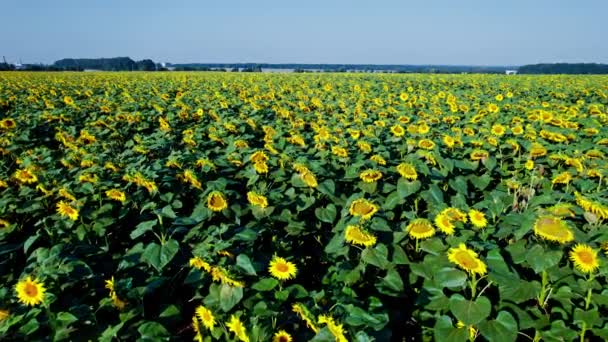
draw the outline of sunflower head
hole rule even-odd
[[[400,163],[396,168],[398,173],[404,178],[410,180],[416,180],[418,176],[416,170],[413,165],[412,165],[408,163]]]
[[[557,217],[551,216],[540,216],[536,221],[534,225],[534,233],[542,238],[550,241],[554,241],[562,244],[568,242],[573,241],[574,237],[573,233],[569,228],[566,222]]]
[[[216,322],[215,323],[215,318],[211,311],[207,308],[202,305],[200,305],[196,308],[195,312],[196,316],[200,321],[207,329],[212,330]]]
[[[378,211],[378,207],[373,203],[365,199],[361,198],[356,200],[352,202],[350,206],[349,211],[351,215],[357,217],[361,217],[362,220],[366,220],[370,218]]]
[[[269,271],[272,276],[280,280],[287,280],[295,278],[297,271],[296,265],[293,263],[288,261],[282,257],[274,256],[270,263],[269,267]]]
[[[24,279],[20,281],[16,284],[15,288],[19,302],[29,306],[34,306],[39,304],[44,301],[45,295],[46,290],[43,283],[40,282],[36,279],[32,279],[30,275]]]
[[[406,228],[407,233],[413,238],[421,240],[431,237],[435,235],[435,230],[430,221],[426,219],[422,218],[417,218],[419,219],[415,219],[408,224]]]
[[[345,240],[350,243],[356,245],[360,245],[365,247],[372,246],[376,243],[376,237],[372,234],[365,231],[358,226],[352,225],[348,225],[345,230]]]
[[[372,183],[377,181],[382,178],[382,174],[380,171],[374,170],[366,170],[360,173],[360,178],[363,182],[368,183]]]
[[[468,214],[470,220],[473,225],[477,228],[485,228],[487,225],[487,220],[483,212],[473,209],[471,209]]]
[[[479,259],[477,253],[472,250],[467,248],[465,244],[461,243],[457,248],[450,248],[448,251],[448,260],[453,263],[457,265],[464,270],[471,274],[475,274],[484,275],[487,271],[486,265],[483,261]]]
[[[266,208],[268,205],[268,201],[266,197],[255,192],[251,191],[247,192],[247,197],[248,201],[251,205],[258,206],[262,208]]]
[[[574,263],[575,267],[580,271],[584,273],[591,273],[599,268],[598,252],[589,246],[584,244],[578,244],[570,251],[569,256],[570,260]]]
[[[293,340],[291,335],[284,330],[281,330],[276,333],[273,336],[272,342],[292,342]]]
[[[211,210],[217,212],[221,211],[227,208],[228,207],[228,203],[226,199],[222,193],[218,191],[213,191],[208,195],[207,200],[207,207]]]
[[[79,213],[78,209],[75,208],[71,206],[71,205],[64,201],[60,201],[57,205],[57,213],[63,217],[67,217],[73,221],[75,221],[78,219]]]

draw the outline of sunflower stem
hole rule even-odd
[[[477,280],[476,275],[477,274],[473,273],[471,275],[470,288],[471,286],[471,300],[474,300],[476,295]]]
[[[542,307],[544,307],[545,303],[545,299],[547,294],[548,280],[548,275],[546,271],[546,270],[542,272],[542,278],[541,289],[538,300],[538,304]]]

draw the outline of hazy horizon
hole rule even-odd
[[[520,0],[494,4],[481,0],[465,1],[456,5],[446,0],[401,2],[394,0],[371,3],[360,1],[324,1],[314,0],[295,5],[273,0],[252,3],[241,0],[210,4],[191,0],[182,1],[180,6],[157,0],[134,0],[124,4],[117,0],[88,4],[73,0],[61,0],[53,2],[30,0],[7,0],[0,15],[0,53],[13,63],[50,63],[63,58],[107,58],[123,56],[138,60],[151,58],[154,62],[187,63],[346,64],[440,65],[469,66],[515,66],[540,63],[608,63],[608,47],[604,42],[603,14],[608,10],[608,3],[596,0],[580,2],[538,0],[532,3]]]

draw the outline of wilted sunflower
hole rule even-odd
[[[255,192],[251,191],[250,190],[247,194],[247,198],[250,204],[256,206],[258,206],[262,208],[266,208],[268,205],[268,201],[266,197]]]
[[[591,273],[599,268],[599,264],[597,255],[597,251],[593,249],[589,246],[584,244],[578,244],[570,251],[569,256],[570,260],[574,263],[575,267],[580,271],[584,273]]]
[[[352,216],[359,217],[363,220],[369,219],[378,211],[378,207],[373,203],[363,198],[361,198],[353,201],[350,206],[349,211]]]
[[[551,216],[540,216],[536,221],[534,225],[534,233],[539,236],[545,239],[550,241],[554,241],[562,244],[568,242],[573,241],[574,237],[573,233],[569,228],[566,222],[557,217]]]
[[[283,330],[281,330],[276,333],[273,336],[272,342],[292,342],[293,340],[291,335],[285,331]]]
[[[366,170],[360,173],[360,178],[363,182],[368,183],[370,183],[375,182],[382,178],[382,174],[380,171],[374,170]]]
[[[280,280],[287,280],[295,278],[296,272],[297,274],[297,269],[294,263],[290,262],[283,258],[276,256],[274,256],[270,263],[269,267],[269,271],[272,276]]]
[[[32,279],[30,275],[24,279],[18,282],[15,287],[19,301],[24,304],[30,306],[34,306],[39,304],[43,302],[44,300],[46,290],[43,283],[40,282],[36,279]]]
[[[110,189],[105,192],[106,196],[111,199],[117,201],[124,203],[126,201],[126,197],[125,193],[117,189]]]
[[[374,235],[363,230],[358,226],[352,225],[348,225],[345,230],[345,240],[351,244],[360,245],[366,247],[372,246],[376,243],[377,239]]]
[[[78,209],[75,208],[71,206],[71,205],[64,201],[60,201],[57,205],[57,213],[64,217],[67,217],[72,220],[75,221],[78,219],[79,213]]]
[[[554,177],[552,181],[552,184],[568,184],[572,179],[572,175],[568,172],[562,172]]]
[[[404,178],[410,180],[416,180],[418,176],[418,175],[414,166],[408,163],[400,163],[396,168],[399,174]]]
[[[477,253],[470,249],[469,250],[463,242],[456,248],[450,248],[448,251],[448,260],[462,268],[464,270],[471,274],[475,274],[484,275],[487,271],[486,265],[483,261],[479,259]]]
[[[228,203],[226,199],[222,193],[218,191],[213,191],[208,195],[207,200],[207,207],[211,210],[217,212],[221,211],[227,208],[228,207]]]
[[[435,230],[430,221],[421,217],[410,222],[406,228],[407,233],[413,238],[420,240],[425,239],[431,237],[435,235]]]
[[[200,321],[207,329],[212,330],[215,324],[215,318],[211,311],[207,308],[202,305],[199,305],[195,310],[196,317],[200,320]]]
[[[471,209],[468,214],[470,220],[473,225],[474,226],[478,228],[485,228],[487,225],[487,220],[483,212],[473,209]]]

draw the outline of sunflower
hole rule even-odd
[[[455,226],[452,221],[452,220],[448,214],[444,212],[440,212],[435,218],[435,224],[439,229],[439,230],[448,235],[453,235],[455,231]]]
[[[400,163],[396,168],[399,174],[404,178],[410,180],[416,180],[418,177],[416,170],[413,165],[412,165],[408,163]]]
[[[539,236],[545,239],[550,241],[554,241],[562,244],[568,242],[573,241],[574,237],[573,233],[569,228],[566,222],[557,217],[551,216],[540,216],[536,221],[534,225],[534,233]]]
[[[318,320],[319,324],[326,324],[327,328],[335,338],[335,342],[348,342],[344,334],[344,329],[342,324],[337,324],[331,316],[327,315],[320,315]]]
[[[4,229],[9,227],[10,225],[11,224],[7,221],[3,219],[0,219],[0,229]]]
[[[200,321],[207,329],[212,330],[215,324],[215,318],[211,311],[202,305],[199,305],[195,310],[196,317],[200,320]]]
[[[405,130],[401,125],[395,124],[390,129],[392,134],[396,137],[401,137],[405,135]]]
[[[421,217],[410,222],[406,228],[407,233],[413,238],[420,240],[425,239],[431,237],[435,235],[435,230],[430,221]]]
[[[30,275],[24,279],[18,282],[15,287],[19,301],[24,304],[30,306],[34,306],[39,304],[43,302],[44,300],[46,290],[43,283],[40,282],[36,279],[32,279]]]
[[[499,124],[496,124],[492,126],[491,131],[492,134],[497,136],[501,136],[505,134],[506,130],[506,129],[503,125]]]
[[[193,170],[189,169],[187,169],[183,172],[182,177],[184,182],[187,183],[191,184],[194,188],[201,189],[202,189],[202,184],[201,184]]]
[[[192,318],[192,327],[195,333],[194,341],[201,342],[203,342],[203,337],[201,331],[200,323],[195,313]]]
[[[274,256],[270,263],[269,267],[269,271],[272,276],[280,280],[287,280],[295,278],[297,271],[296,265],[294,263],[290,262],[285,259],[280,257]]]
[[[455,146],[456,142],[456,141],[453,137],[448,135],[444,135],[442,139],[443,143],[449,148],[453,148]]]
[[[10,310],[0,309],[0,322],[1,322],[6,319],[10,316]]]
[[[435,143],[432,140],[428,139],[423,139],[418,142],[418,147],[422,148],[423,149],[430,150],[434,148],[435,147]]]
[[[249,339],[247,335],[245,327],[238,317],[236,315],[232,315],[229,322],[225,324],[229,330],[229,331],[233,332],[240,341],[245,342],[249,342]]]
[[[74,100],[69,96],[64,96],[63,101],[66,105],[70,106],[74,105]]]
[[[314,188],[318,186],[318,184],[317,180],[315,176],[312,172],[308,171],[309,172],[304,172],[300,174],[300,177],[304,183],[308,186],[312,188]]]
[[[266,197],[262,195],[256,193],[252,191],[247,192],[247,197],[248,201],[251,205],[258,206],[262,208],[266,208],[268,205],[268,201]]]
[[[20,183],[25,184],[32,184],[37,182],[38,180],[37,176],[30,170],[26,169],[20,169],[16,171],[15,170],[14,176]]]
[[[281,330],[276,333],[275,333],[273,337],[272,342],[292,342],[293,340],[291,335],[285,331],[283,330]]]
[[[470,220],[473,225],[474,226],[478,228],[485,228],[487,225],[487,220],[483,212],[473,209],[471,209],[468,214]]]
[[[309,310],[302,304],[298,303],[294,303],[292,307],[292,311],[295,313],[306,323],[307,327],[311,329],[314,333],[318,333],[319,329],[316,325],[313,317]]]
[[[489,152],[484,150],[482,150],[476,149],[478,150],[473,150],[470,155],[470,159],[474,161],[484,160],[488,158],[489,158]]]
[[[456,248],[450,248],[448,251],[448,260],[453,263],[457,265],[463,269],[471,274],[475,274],[484,275],[487,271],[486,265],[483,261],[479,259],[477,253],[470,249],[469,250],[463,242]]]
[[[350,243],[356,245],[360,245],[366,247],[372,246],[376,243],[377,239],[374,235],[363,230],[358,226],[352,225],[348,225],[345,230],[345,240]]]
[[[111,199],[117,201],[124,203],[126,201],[126,197],[125,193],[117,189],[110,189],[105,192],[106,196]]]
[[[572,175],[568,172],[562,172],[554,177],[552,181],[552,184],[568,184],[572,179]]]
[[[535,168],[534,167],[535,165],[533,160],[527,160],[524,166],[527,170],[531,170]]]
[[[589,246],[584,244],[578,244],[570,251],[569,256],[570,260],[574,263],[575,267],[580,271],[584,273],[592,273],[599,268],[599,264],[597,255],[597,251],[593,249]]]
[[[522,126],[521,125],[517,125],[511,128],[511,132],[515,135],[520,135],[524,133],[524,130]]]
[[[591,200],[583,196],[580,193],[576,192],[575,193],[576,204],[586,211],[590,212],[596,215],[601,219],[605,219],[608,218],[608,206],[596,201]]]
[[[269,168],[266,162],[254,162],[253,165],[255,171],[259,174],[264,174],[268,173],[269,169]]]
[[[7,130],[8,130],[12,129],[16,127],[16,124],[14,120],[9,118],[1,120],[0,121],[0,128]]]
[[[386,165],[386,160],[381,156],[377,154],[376,154],[371,157],[370,156],[370,160],[378,164],[379,165]]]
[[[78,209],[75,208],[71,206],[71,205],[64,201],[60,201],[57,205],[57,213],[64,217],[67,217],[74,221],[78,220],[79,213]]]
[[[189,264],[190,266],[200,270],[201,269],[205,270],[207,272],[211,272],[212,270],[212,266],[201,258],[199,257],[194,257],[189,260]]]
[[[226,199],[222,193],[218,191],[213,191],[208,195],[207,200],[207,207],[211,210],[217,212],[221,211],[227,208],[228,207],[228,203]]]
[[[373,203],[363,198],[355,200],[351,203],[349,210],[350,214],[355,217],[360,216],[362,220],[366,220],[371,218],[378,210],[378,207]]]
[[[360,178],[363,182],[368,183],[372,183],[377,181],[382,178],[382,174],[380,171],[374,170],[366,170],[360,173]]]

